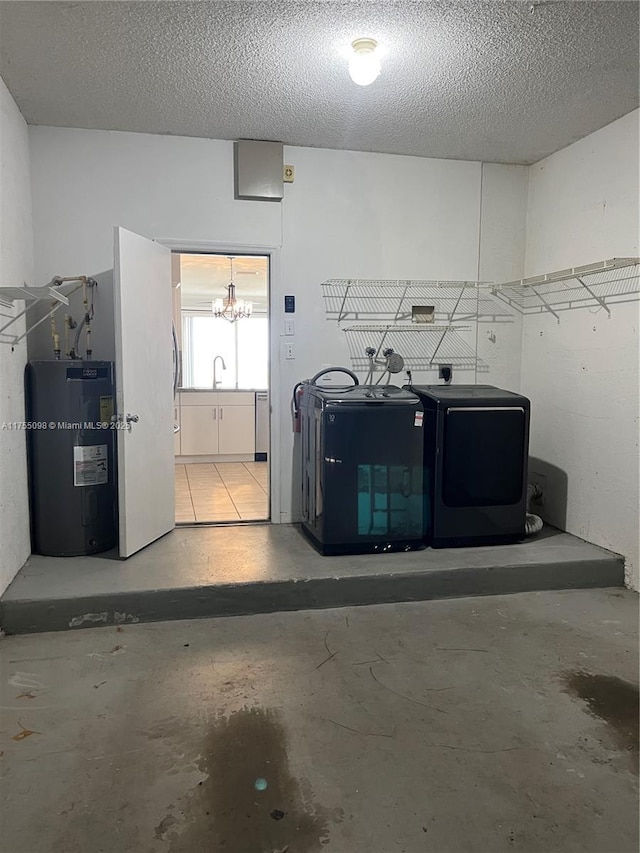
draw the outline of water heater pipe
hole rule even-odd
[[[50,317],[51,333],[52,342],[55,360],[59,360],[61,352],[60,347],[60,338],[56,326],[55,315],[53,312],[56,307],[56,302],[51,303],[52,312]]]
[[[78,326],[72,349],[70,354],[72,358],[77,359],[81,357],[79,353],[79,343],[82,330],[86,325],[86,339],[87,343],[86,358],[90,360],[92,354],[90,332],[90,322],[94,315],[93,294],[93,289],[92,292],[91,305],[89,308],[86,287],[92,288],[98,284],[92,279],[88,278],[85,284],[83,282],[83,297],[84,317]]]

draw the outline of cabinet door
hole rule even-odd
[[[218,406],[201,406],[181,406],[181,431],[180,435],[181,455],[206,455],[218,453]]]
[[[255,409],[253,405],[232,405],[219,407],[220,416],[219,421],[219,454],[255,454]]]

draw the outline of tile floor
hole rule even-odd
[[[224,463],[209,463],[175,464],[176,500],[176,523],[265,520],[269,518],[268,477],[268,462],[228,462]]]

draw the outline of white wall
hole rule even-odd
[[[290,292],[297,297],[296,361],[279,360],[282,401],[273,418],[282,458],[281,520],[296,518],[288,402],[292,384],[329,362],[349,363],[343,334],[325,319],[320,283],[330,277],[511,279],[615,256],[638,255],[638,116],[637,111],[530,168],[287,147],[284,159],[296,166],[296,179],[282,204],[233,201],[232,143],[210,140],[40,127],[30,128],[36,279],[43,282],[54,274],[99,273],[112,267],[112,228],[116,223],[151,237],[183,240],[186,248],[199,241],[281,247],[280,267],[272,283],[277,329],[282,325],[282,297]],[[592,541],[625,554],[634,585],[638,581],[638,309],[638,303],[614,306],[610,321],[602,311],[580,309],[562,314],[561,323],[542,315],[506,323],[487,321],[478,328],[478,352],[491,368],[477,380],[525,392],[533,401],[532,452],[549,481],[545,511],[548,520]]]
[[[54,273],[91,271],[98,273],[113,267],[113,225],[119,225],[148,236],[193,240],[241,241],[280,245],[281,217],[279,205],[253,202],[233,202],[233,152],[231,143],[206,139],[30,126],[36,278],[46,280]]]
[[[282,361],[282,378],[287,397],[281,413],[284,426],[282,459],[283,479],[297,483],[298,472],[292,468],[292,441],[287,420],[289,389],[301,378],[310,376],[326,363],[350,365],[344,333],[325,318],[320,284],[328,278],[364,278],[473,280],[477,279],[480,230],[481,183],[484,240],[481,249],[481,273],[490,267],[500,278],[521,270],[526,192],[526,169],[497,166],[485,169],[478,163],[311,149],[286,149],[286,160],[296,166],[296,183],[288,189],[283,211],[283,292],[297,294],[299,347],[297,361]],[[501,339],[502,358],[495,357],[493,372],[482,374],[482,381],[499,383],[512,376],[508,362],[519,362],[520,332],[511,337],[505,332]],[[500,230],[519,227],[519,238],[496,252],[495,239]],[[414,373],[415,381],[437,381],[437,375],[424,376]],[[297,518],[296,488],[292,488],[292,514]],[[466,381],[474,382],[472,370]]]
[[[24,420],[24,402],[23,377],[26,358],[26,346],[24,341],[13,348],[5,344],[0,344],[0,595],[5,589],[27,558],[30,550],[25,439],[25,431],[2,429],[1,425]],[[0,286],[19,286],[33,283],[33,258],[28,140],[27,126],[4,83],[0,78]],[[5,324],[12,311],[18,313],[18,308],[0,310],[0,326]],[[17,327],[17,335],[24,330],[24,323],[20,321],[10,331]]]
[[[544,511],[548,520],[587,540],[625,555],[628,584],[639,588],[639,425],[638,376],[640,305],[637,301],[611,306],[611,320],[603,309],[583,308],[561,313],[560,323],[550,315],[532,315],[525,318],[522,363],[522,391],[532,399],[532,455],[543,461],[537,467],[545,474],[547,496]],[[610,258],[638,256],[639,215],[638,211],[639,111],[635,112],[530,167],[525,275],[533,275]]]
[[[523,276],[526,231],[522,224],[526,221],[526,212],[528,181],[528,169],[524,167],[483,164],[483,179],[480,264],[478,276],[480,280],[489,282],[515,280]],[[480,360],[489,366],[489,374],[478,374],[477,381],[484,384],[491,384],[513,391],[520,391],[521,367],[521,347],[523,320],[519,313],[513,312],[510,317],[490,318],[482,315],[478,326],[477,353]]]
[[[297,516],[291,490],[293,444],[288,403],[293,384],[329,362],[349,363],[342,334],[325,319],[320,285],[327,277],[365,277],[475,279],[478,274],[479,235],[482,230],[481,267],[502,279],[521,274],[527,169],[516,167],[485,167],[482,198],[483,225],[480,229],[481,164],[317,149],[285,148],[285,161],[296,166],[296,183],[286,186],[283,204],[233,200],[233,150],[231,142],[34,126],[30,132],[37,278],[44,281],[54,274],[97,273],[112,266],[112,229],[115,223],[153,238],[184,240],[185,248],[199,241],[281,247],[279,271],[272,282],[272,305],[276,307],[275,328],[283,326],[283,294],[296,295],[296,361],[281,360],[281,402],[274,416],[274,432],[280,436],[282,521]],[[521,341],[512,329],[501,338],[502,356],[493,358],[492,372],[481,377],[488,382],[508,380],[515,388]]]

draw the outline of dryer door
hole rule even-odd
[[[444,428],[444,448],[442,474],[442,499],[447,507],[465,507],[500,506],[517,504],[522,498],[524,473],[523,462],[525,450],[527,418],[523,407],[453,407],[446,410]]]

